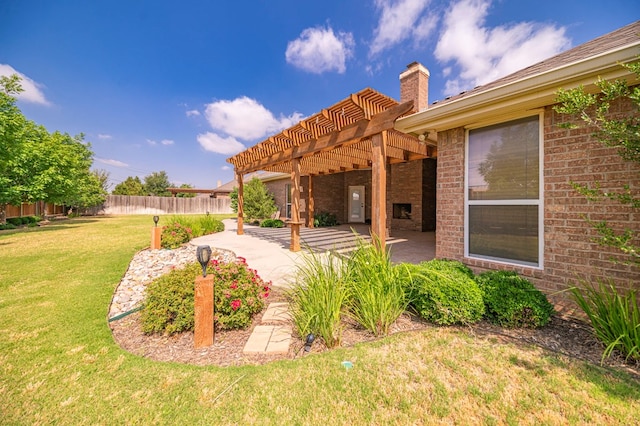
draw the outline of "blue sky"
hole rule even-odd
[[[164,169],[174,184],[187,183],[199,188],[212,188],[233,178],[233,171],[226,158],[368,86],[398,100],[399,96],[399,75],[412,61],[419,61],[431,71],[429,99],[433,101],[488,82],[640,19],[638,0],[531,0],[327,0],[320,2],[294,0],[210,1],[3,0],[0,4],[0,75],[20,73],[25,90],[18,103],[26,117],[49,128],[72,134],[84,133],[95,154],[94,168],[108,170],[112,187],[130,176],[144,176]]]

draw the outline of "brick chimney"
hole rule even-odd
[[[418,112],[427,109],[428,105],[428,83],[430,74],[427,68],[417,62],[407,65],[407,69],[399,75],[400,83],[400,104],[410,100],[414,100],[414,105],[413,112]]]

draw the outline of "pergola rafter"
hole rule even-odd
[[[394,130],[394,120],[412,111],[413,101],[400,104],[394,100],[371,89],[367,88],[305,119],[285,130],[228,159],[238,176],[260,170],[291,173],[293,188],[299,188],[299,177],[328,174],[371,168],[373,175],[373,199],[382,203],[386,203],[386,178],[378,175],[387,171],[387,163],[405,162],[435,156],[435,144],[431,141],[420,141],[416,137]],[[375,205],[372,214],[372,231],[376,233],[383,244],[386,233],[386,209]],[[292,211],[292,251],[300,248],[294,240],[299,231],[300,219],[296,211]],[[239,208],[238,223],[238,233],[242,233],[242,219]],[[294,190],[292,204],[299,202],[299,192]],[[238,179],[239,185],[242,186],[242,179]],[[309,214],[314,215],[311,208]]]

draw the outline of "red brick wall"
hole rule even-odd
[[[438,133],[437,184],[436,207],[437,213],[436,236],[436,254],[437,258],[463,259],[464,249],[464,205],[465,133],[463,128]]]
[[[487,269],[512,269],[529,278],[541,289],[551,294],[579,283],[580,278],[591,281],[612,279],[621,289],[640,288],[640,267],[611,261],[610,257],[617,257],[622,260],[630,260],[619,256],[619,251],[598,245],[590,240],[596,235],[583,218],[583,214],[595,221],[607,220],[609,224],[618,229],[632,229],[636,236],[640,233],[640,212],[611,201],[590,202],[571,188],[570,182],[587,183],[599,181],[602,189],[606,191],[619,190],[624,183],[629,184],[636,197],[640,197],[640,166],[636,163],[622,160],[615,149],[605,147],[591,136],[592,131],[583,129],[567,130],[559,128],[557,124],[567,118],[555,113],[551,107],[546,107],[544,116],[544,269],[510,266],[487,261],[464,258],[464,164],[465,131],[460,128],[438,133],[437,208],[436,257],[461,260],[478,272]],[[612,109],[616,113],[628,113],[633,110],[630,101],[614,105]]]
[[[387,203],[392,206],[395,203],[411,204],[411,219],[401,219],[393,218],[393,210],[388,214],[390,219],[391,229],[418,231],[422,231],[422,161],[413,161],[406,163],[400,163],[391,165],[389,174],[390,180],[390,184],[387,194]]]
[[[263,182],[267,188],[274,196],[276,205],[281,212],[281,218],[285,218],[286,212],[286,185],[291,183],[290,178],[276,180]],[[301,177],[301,182],[302,190],[300,196],[300,214],[301,220],[306,220],[308,202],[307,204],[308,192],[308,177]]]

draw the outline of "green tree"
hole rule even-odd
[[[113,195],[119,195],[142,196],[147,195],[144,188],[143,183],[138,176],[132,177],[128,176],[124,181],[120,183],[115,186],[112,192]]]
[[[600,79],[595,83],[601,92],[593,94],[587,93],[582,86],[572,90],[560,90],[557,94],[558,105],[554,106],[555,111],[564,114],[574,114],[583,122],[582,126],[594,129],[593,136],[606,146],[617,148],[620,156],[626,160],[640,163],[640,88],[637,84],[640,79],[640,61],[623,66],[635,74],[637,80],[631,85],[621,80],[610,82]],[[637,233],[630,229],[616,230],[605,221],[595,222],[585,216],[586,221],[597,231],[599,236],[596,240],[600,245],[614,247],[631,257],[633,263],[640,264],[640,247],[637,243],[638,239]],[[574,189],[591,201],[600,202],[605,199],[626,205],[636,210],[640,209],[640,198],[634,194],[628,184],[622,186],[621,190],[609,192],[601,190],[598,181],[591,185],[572,183]],[[611,103],[622,98],[628,98],[635,107],[635,114],[620,117],[610,113]],[[581,126],[574,123],[566,123],[561,127],[576,128]]]
[[[158,172],[154,172],[144,178],[144,187],[147,195],[167,197],[171,196],[171,193],[167,189],[172,186],[165,171]]]
[[[243,186],[243,191],[244,201],[243,205],[244,211],[244,217],[251,219],[261,219],[268,218],[276,212],[277,208],[273,194],[270,193],[262,181],[259,178],[255,177]],[[238,207],[238,189],[236,186],[230,194],[231,202],[231,207],[235,213]]]
[[[6,214],[6,205],[27,202],[44,201],[57,204],[72,205],[79,202],[87,191],[94,183],[90,170],[93,154],[88,143],[84,142],[83,134],[73,137],[65,133],[57,132],[49,133],[44,127],[26,119],[15,103],[14,95],[20,92],[19,77],[15,76],[0,78],[0,148],[1,155],[0,176],[0,218],[4,223]]]
[[[192,198],[196,196],[196,194],[194,193],[177,193],[176,197],[191,198]],[[194,187],[191,185],[186,183],[181,185],[180,186],[179,188],[189,189],[193,189]]]

